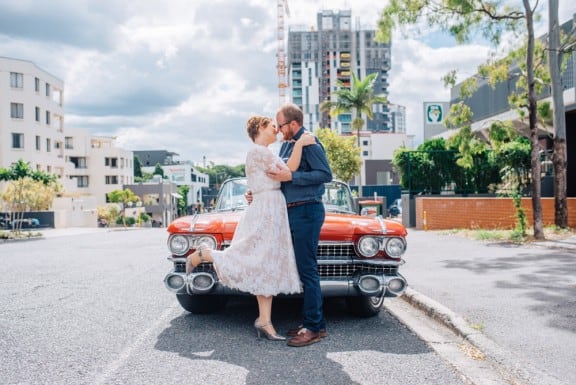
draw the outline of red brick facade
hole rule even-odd
[[[460,197],[415,197],[416,229],[423,230],[464,229],[511,229],[515,227],[516,223],[514,204],[512,198],[498,198],[492,197],[488,198]],[[542,198],[543,218],[544,226],[554,225],[554,198]],[[568,210],[568,226],[576,229],[576,198],[567,198]],[[532,226],[533,219],[531,198],[522,198],[522,205],[526,213],[528,226]]]

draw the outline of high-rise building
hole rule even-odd
[[[304,125],[313,132],[316,128],[329,127],[342,134],[352,133],[351,123],[353,118],[351,114],[342,114],[335,118],[330,117],[328,113],[320,111],[319,107],[322,102],[330,99],[333,92],[339,88],[337,81],[346,86],[350,86],[353,72],[360,80],[373,73],[378,73],[374,87],[375,94],[388,97],[388,73],[390,69],[390,44],[379,43],[375,41],[376,30],[359,27],[353,28],[352,15],[350,10],[331,11],[325,9],[317,14],[317,28],[307,29],[300,26],[290,27],[288,35],[288,54],[287,61],[289,84],[292,102],[300,106],[304,112]],[[366,124],[363,128],[373,132],[393,132],[393,127],[390,123],[390,112],[387,105],[374,105],[373,119],[365,119]]]

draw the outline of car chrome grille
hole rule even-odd
[[[317,253],[317,261],[332,260],[350,260],[356,256],[353,243],[322,243],[318,246]],[[225,249],[231,245],[228,244],[224,244],[221,249]]]
[[[318,246],[317,257],[317,261],[328,260],[350,260],[351,258],[356,256],[353,244],[343,243],[322,243]]]
[[[366,263],[361,260],[356,259],[356,255],[353,243],[329,242],[319,243],[317,256],[319,273],[321,278],[342,279],[349,279],[354,276],[360,274],[389,275],[393,275],[397,274],[398,266],[382,265],[371,263]],[[202,263],[193,270],[196,272],[209,272],[216,276],[212,264],[208,263]],[[185,272],[185,264],[178,263],[174,268],[178,271]],[[222,245],[222,249],[228,248],[231,244],[227,243]]]
[[[392,275],[396,274],[398,269],[396,266],[387,266],[358,263],[354,263],[350,264],[324,264],[317,266],[321,277],[351,277],[357,274]]]

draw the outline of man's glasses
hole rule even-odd
[[[291,123],[291,121],[287,122],[286,122],[282,124],[278,124],[278,128],[277,126],[278,129],[282,129],[282,127]]]

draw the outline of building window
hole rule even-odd
[[[70,157],[69,160],[69,162],[73,163],[76,169],[83,169],[87,168],[86,157]]]
[[[36,122],[40,122],[40,107],[35,107],[35,120]]]
[[[11,72],[10,75],[10,83],[12,88],[23,88],[23,74],[21,73]]]
[[[363,151],[362,154],[363,156],[367,157],[369,155],[369,151]]]
[[[35,139],[35,147],[37,151],[40,151],[41,149],[41,138],[40,136],[36,136]]]
[[[46,140],[46,150],[47,152],[51,152],[51,140],[52,139],[48,138]]]
[[[362,143],[363,146],[368,146],[369,142],[368,144],[368,140],[363,140]]]
[[[45,118],[46,116],[46,124],[49,125],[50,125],[51,121],[50,116],[50,111],[46,111],[45,116],[46,114]]]
[[[70,179],[72,179],[76,178],[77,182],[77,187],[81,188],[82,187],[88,187],[89,185],[89,177],[87,176],[70,176]]]
[[[74,148],[73,143],[73,137],[65,137],[65,149],[72,149]]]
[[[118,166],[118,159],[115,157],[106,157],[105,160],[105,166],[107,166],[111,168],[117,168]]]
[[[23,149],[24,147],[24,134],[22,133],[12,133],[12,148],[15,149]]]
[[[35,78],[35,92],[40,92],[40,79],[36,77]]]
[[[11,118],[18,119],[23,119],[23,107],[24,107],[22,103],[11,103]]]
[[[50,84],[48,83],[47,82],[45,87],[46,95],[48,97],[49,97],[51,93],[50,92]]]
[[[111,176],[105,176],[105,184],[109,185],[112,184],[114,185],[118,184],[118,176],[113,175]]]

